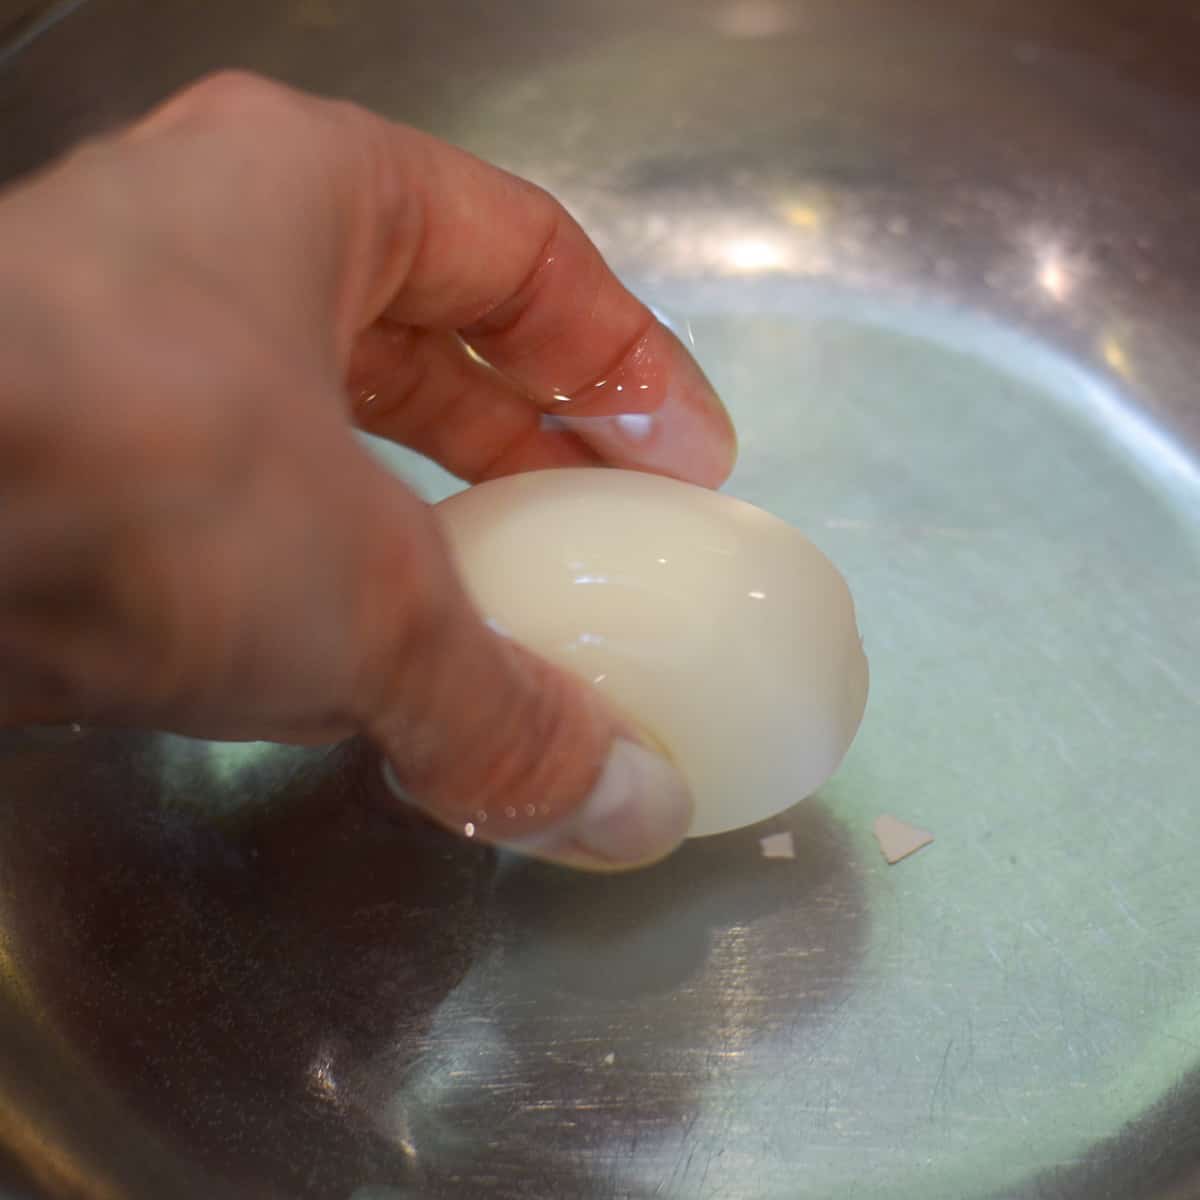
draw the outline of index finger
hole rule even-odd
[[[610,464],[669,474],[714,487],[725,480],[733,466],[737,444],[730,419],[700,367],[675,336],[618,281],[584,231],[549,193],[430,137],[352,106],[340,105],[337,154],[348,174],[345,278],[353,281],[360,330],[380,317],[426,328],[458,331],[478,353],[520,387],[552,422],[574,433]]]

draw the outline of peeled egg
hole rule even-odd
[[[741,500],[667,478],[617,469],[552,469],[477,485],[442,502],[436,509],[471,595],[493,628],[591,683],[668,754],[689,782],[697,806],[690,836],[712,835],[758,822],[795,804],[821,786],[838,768],[861,723],[868,691],[868,670],[849,589],[837,569],[804,535],[783,521]]]

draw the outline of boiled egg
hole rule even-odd
[[[621,470],[580,468],[535,472],[482,483],[444,501],[435,508],[470,594],[492,628],[599,688],[685,774],[696,803],[690,836],[709,836],[759,822],[810,796],[838,769],[861,723],[868,694],[868,667],[848,585],[829,559],[794,526],[741,500],[665,477]]]

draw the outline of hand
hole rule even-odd
[[[579,228],[547,194],[430,138],[347,105],[309,97],[252,76],[223,75],[194,86],[121,135],[91,144],[0,199],[0,717],[9,723],[70,719],[147,724],[206,737],[325,741],[364,731],[380,745],[412,799],[450,828],[473,822],[493,840],[535,839],[544,855],[595,868],[632,865],[664,855],[686,831],[691,802],[677,773],[638,744],[597,693],[489,631],[467,600],[427,507],[376,462],[353,435],[355,425],[417,449],[469,481],[548,466],[610,463],[719,485],[733,464],[733,431],[714,393],[679,342],[618,283]],[[628,410],[631,395],[652,418],[650,436],[631,441],[606,414]],[[565,421],[545,427],[548,407]]]

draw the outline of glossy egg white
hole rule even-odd
[[[849,588],[840,573],[815,545],[789,524],[741,500],[667,478],[627,471],[582,468],[537,472],[484,483],[443,501],[436,509],[471,595],[494,628],[600,688],[629,718],[662,745],[688,780],[697,806],[691,837],[715,834],[759,822],[794,805],[820,787],[840,765],[862,721],[868,690],[868,669]]]

